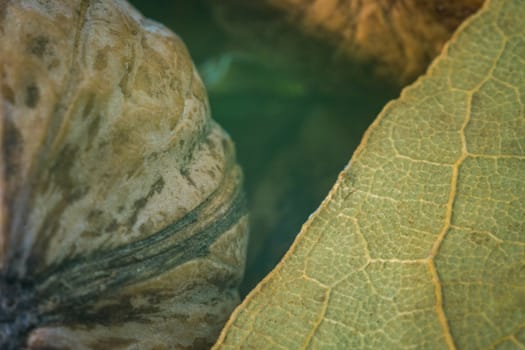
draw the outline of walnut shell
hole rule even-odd
[[[0,194],[0,349],[161,349],[206,347],[213,342],[230,312],[240,299],[236,289],[243,275],[247,238],[247,219],[241,188],[242,174],[235,160],[233,144],[226,133],[211,119],[205,90],[182,41],[161,25],[146,19],[124,1],[66,0],[18,0],[0,3],[1,164]]]

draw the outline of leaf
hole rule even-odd
[[[425,76],[403,92],[398,100],[387,105],[367,132],[358,150],[317,212],[308,220],[284,259],[255,289],[235,311],[216,344],[215,349],[246,348],[332,348],[336,349],[359,348],[516,348],[525,346],[525,163],[525,4],[521,1],[491,0],[461,27]]]
[[[256,63],[242,64],[234,61],[224,81],[231,90],[226,93],[208,87],[213,115],[232,136],[236,143],[238,159],[245,175],[245,186],[250,216],[250,234],[245,275],[240,288],[241,297],[253,289],[276,265],[291,245],[302,224],[317,207],[333,185],[339,171],[343,168],[352,152],[357,147],[365,130],[373,121],[383,105],[398,94],[382,89],[371,94],[361,91],[359,95],[349,94],[347,90],[334,89],[325,93],[305,89],[292,95],[290,90],[283,89],[287,81],[299,87],[305,87],[283,70],[262,69]]]
[[[247,238],[247,220],[241,188],[242,174],[235,160],[233,145],[227,134],[211,119],[205,89],[182,41],[163,26],[145,19],[125,1],[56,0],[52,1],[12,1],[0,3],[0,161],[0,349],[90,349],[194,347],[208,346],[215,340],[229,313],[239,301],[237,289],[243,273]]]

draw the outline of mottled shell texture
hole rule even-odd
[[[242,173],[235,162],[233,144],[224,131],[211,119],[205,90],[182,41],[163,26],[145,19],[125,1],[65,0],[0,1],[1,168],[0,189],[0,348],[62,349],[167,349],[207,347],[213,342],[232,309],[238,302],[237,286],[243,274],[247,234],[247,222],[241,190]]]

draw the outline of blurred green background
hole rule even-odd
[[[282,26],[275,30],[276,24],[268,17],[258,19],[259,28],[269,28],[259,46],[255,45],[258,33],[242,33],[243,41],[217,20],[221,1],[212,3],[202,0],[151,1],[133,0],[132,4],[146,16],[164,24],[175,32],[184,40],[207,87],[213,117],[229,132],[235,142],[239,161],[245,172],[245,185],[250,213],[251,227],[247,269],[241,291],[243,297],[270,271],[283,256],[307,218],[320,204],[351,157],[363,134],[385,103],[399,93],[398,89],[382,82],[354,81],[349,73],[356,68],[333,64],[329,61],[322,46],[310,43],[307,38],[295,38],[295,34],[283,33],[283,37],[293,43],[294,56],[290,58],[289,52],[282,52]],[[272,47],[272,35],[281,41],[280,45]],[[360,79],[367,80],[366,71]]]

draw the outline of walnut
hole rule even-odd
[[[205,90],[182,40],[161,25],[146,19],[124,1],[66,0],[19,0],[0,3],[1,164],[0,259],[0,348],[5,349],[165,349],[210,346],[239,299],[237,288],[243,273],[247,240],[247,219],[241,187],[243,173],[235,162],[234,147],[228,136],[211,118]]]

